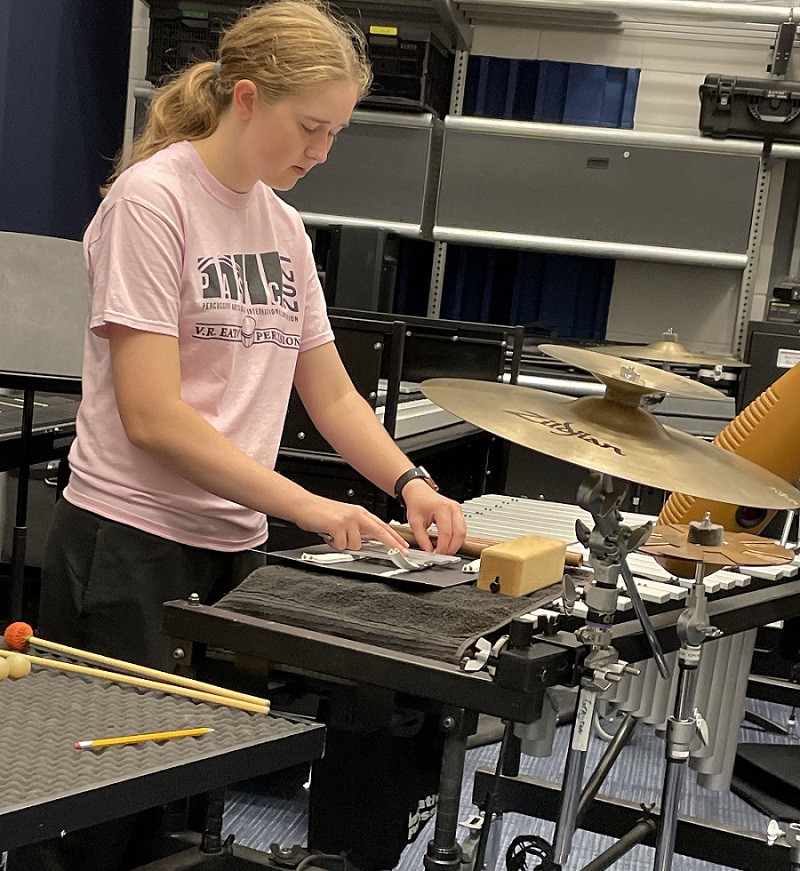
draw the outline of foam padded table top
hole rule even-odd
[[[56,671],[36,669],[20,680],[0,680],[0,852],[167,802],[318,758],[324,747],[324,726],[278,716],[250,713],[237,709]],[[75,741],[195,727],[211,727],[215,731],[199,737],[105,747],[100,750],[76,750]]]

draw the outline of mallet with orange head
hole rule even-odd
[[[82,673],[120,682],[143,686],[151,681],[141,681],[128,675],[137,674],[161,683],[157,689],[228,705],[266,713],[270,709],[268,700],[185,677],[87,651],[37,637],[29,623],[16,622],[9,625],[4,632],[3,638],[9,650],[25,653],[31,646],[98,663],[107,667],[129,673],[116,676],[110,672],[30,656],[32,663],[72,671],[80,669]],[[169,685],[185,688],[181,691],[170,689]],[[195,697],[185,690],[196,692]]]

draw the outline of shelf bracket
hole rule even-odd
[[[795,10],[793,6],[789,21],[778,24],[775,41],[772,47],[771,59],[766,68],[767,72],[775,76],[784,76],[787,71],[799,23],[795,19]]]
[[[432,0],[432,5],[438,14],[441,24],[447,31],[452,41],[452,45],[455,50],[469,50],[472,44],[473,28],[461,11],[456,8],[452,0]]]

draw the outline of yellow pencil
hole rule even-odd
[[[214,728],[200,727],[169,731],[148,733],[133,735],[112,737],[75,742],[74,749],[94,749],[109,746],[137,743],[147,741],[160,741],[176,738],[198,736],[214,731]]]

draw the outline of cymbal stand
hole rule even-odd
[[[695,689],[703,641],[723,635],[722,631],[708,623],[706,591],[703,579],[705,571],[703,562],[696,562],[694,582],[677,625],[680,647],[678,655],[679,669],[673,715],[667,721],[665,752],[667,766],[661,801],[661,818],[656,844],[654,871],[668,871],[672,867],[682,784],[692,746],[698,738],[704,743],[708,740],[705,721],[695,706]],[[703,525],[693,522],[690,527]],[[707,517],[703,524],[709,526]]]
[[[596,526],[590,531],[580,520],[575,524],[579,541],[589,548],[589,562],[594,576],[585,596],[588,612],[585,625],[576,631],[576,636],[589,649],[583,664],[584,675],[581,680],[564,776],[561,805],[554,838],[553,853],[555,863],[562,866],[568,858],[576,825],[593,715],[597,699],[625,674],[639,674],[638,670],[619,659],[617,652],[611,645],[613,621],[620,593],[617,583],[621,571],[627,584],[633,581],[625,563],[625,555],[640,545],[650,535],[651,523],[632,531],[620,523],[621,517],[618,507],[625,495],[625,490],[615,490],[612,477],[591,471],[578,489],[577,504],[592,514]],[[666,670],[666,663],[638,593],[633,585],[630,598],[639,600],[646,632],[656,658]]]
[[[797,552],[800,547],[800,522],[798,522],[798,533],[797,538],[794,543],[789,543],[789,539],[793,525],[797,522],[798,513],[797,509],[792,509],[787,511],[781,535],[778,543],[783,547],[787,547]]]

